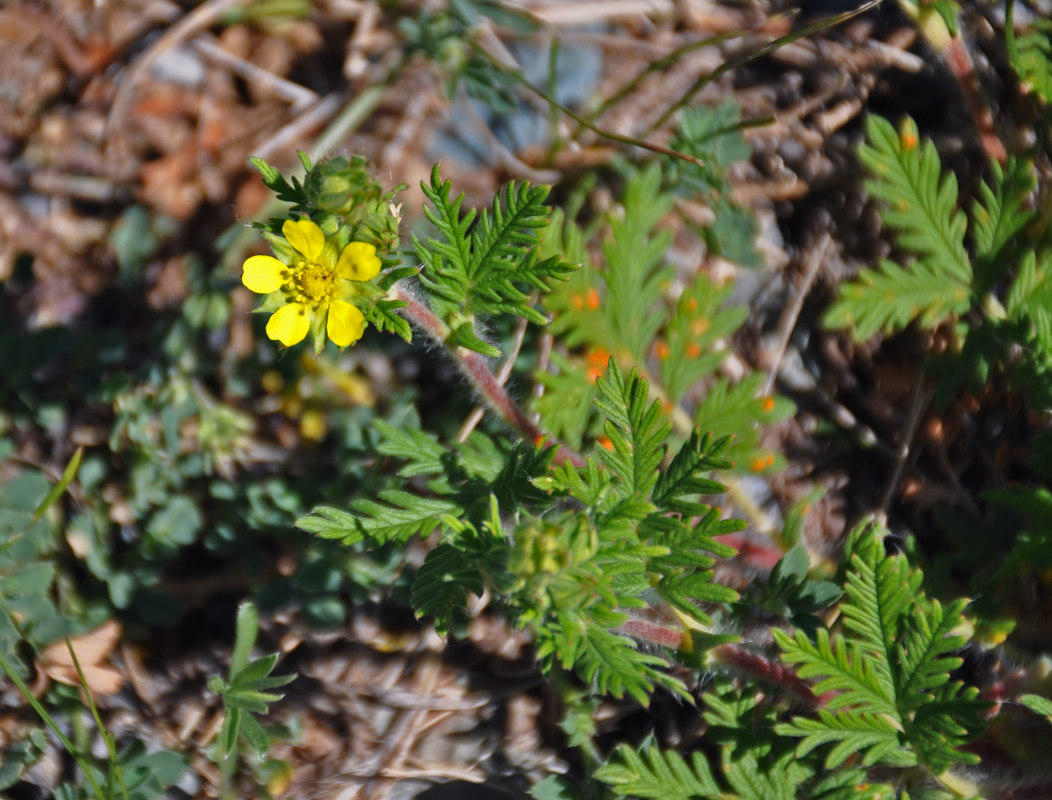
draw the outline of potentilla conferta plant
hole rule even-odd
[[[607,797],[692,798],[812,798],[973,797],[981,791],[967,771],[978,759],[964,747],[982,732],[987,705],[956,674],[966,603],[927,600],[919,573],[900,555],[887,555],[881,526],[863,523],[849,538],[838,585],[815,573],[789,528],[769,532],[784,557],[743,592],[713,580],[719,559],[751,557],[739,532],[747,523],[726,516],[717,502],[739,473],[776,469],[780,459],[762,448],[758,428],[793,413],[789,401],[762,394],[763,375],[748,374],[734,382],[715,373],[745,312],[725,306],[731,291],[699,272],[677,285],[665,255],[672,237],[662,226],[671,206],[656,166],[628,170],[621,204],[593,223],[594,248],[574,221],[546,206],[548,188],[512,182],[483,211],[466,210],[436,167],[423,189],[433,236],[411,238],[413,265],[397,256],[399,215],[393,192],[382,192],[362,158],[334,158],[315,165],[302,156],[306,173],[301,183],[254,159],[266,185],[291,206],[289,216],[258,225],[275,256],[254,255],[244,263],[243,283],[264,297],[268,337],[290,347],[309,337],[318,352],[329,339],[342,348],[359,341],[368,323],[412,341],[411,325],[452,359],[505,429],[467,425],[452,443],[409,423],[375,422],[376,454],[399,466],[376,494],[317,508],[295,524],[305,532],[367,550],[438,536],[411,579],[411,605],[443,635],[463,634],[473,597],[490,601],[533,637],[538,665],[565,697],[567,735],[585,751],[586,784],[555,775],[533,788],[534,798],[583,798],[603,783]],[[602,695],[647,706],[662,691],[698,706],[709,728],[705,746],[683,756],[650,740],[599,753],[593,714]],[[533,374],[545,395],[523,409],[498,379],[494,361],[535,363],[526,330],[555,320],[549,365]]]

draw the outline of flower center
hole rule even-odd
[[[337,279],[333,270],[327,266],[311,262],[301,262],[294,274],[292,283],[301,302],[316,304],[324,304],[330,302],[335,298],[337,286]]]

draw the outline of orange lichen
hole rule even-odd
[[[768,455],[756,457],[750,464],[750,469],[755,472],[760,472],[772,466],[775,462],[775,457],[771,454],[766,454]]]
[[[594,383],[603,373],[610,358],[610,353],[605,348],[599,347],[587,353],[585,359],[587,368],[586,373],[591,383]]]

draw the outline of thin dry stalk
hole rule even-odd
[[[829,232],[824,232],[817,245],[811,249],[801,282],[790,290],[788,301],[784,307],[777,326],[777,344],[762,392],[764,396],[770,395],[781,368],[788,344],[803,306],[804,301],[812,286],[819,269],[824,260],[832,240]]]

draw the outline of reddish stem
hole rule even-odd
[[[424,304],[407,291],[397,286],[391,291],[395,298],[406,303],[398,312],[425,334],[446,348],[457,362],[463,372],[470,380],[491,410],[507,424],[535,444],[548,436],[518,407],[490,369],[484,357],[477,353],[462,347],[450,347],[447,338],[449,334],[449,327]],[[582,457],[561,443],[556,458],[557,464],[568,460],[581,467],[584,463]]]
[[[711,655],[726,666],[736,669],[778,686],[792,694],[812,708],[824,705],[829,698],[829,694],[816,697],[808,684],[801,679],[790,667],[740,647],[727,644],[712,648]]]
[[[777,686],[796,697],[810,708],[822,707],[830,699],[831,693],[816,697],[808,684],[801,679],[790,667],[736,645],[725,644],[714,647],[709,652],[713,659],[720,664]],[[618,629],[636,639],[663,647],[677,649],[683,646],[684,630],[638,619],[629,619]]]

